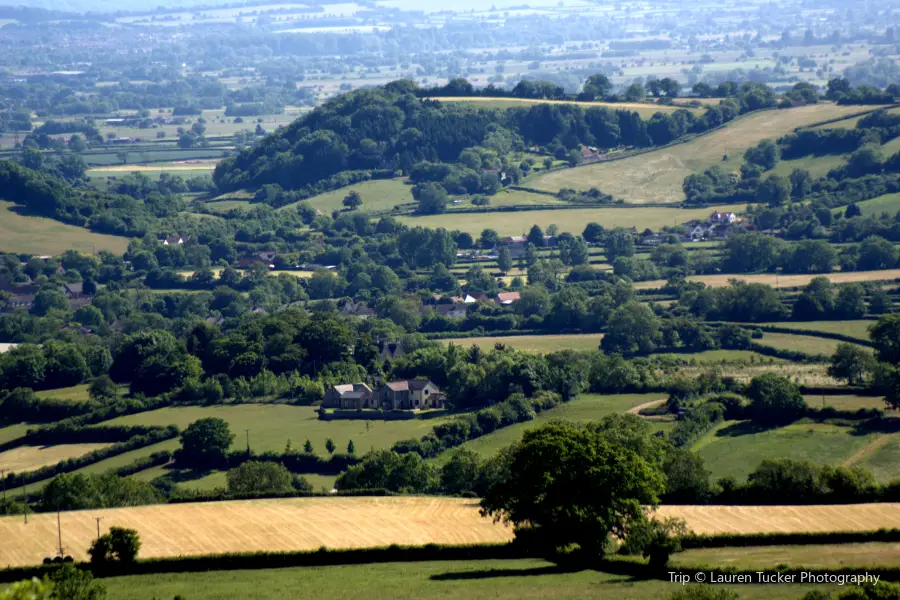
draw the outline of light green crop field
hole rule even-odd
[[[518,211],[510,213],[504,212],[456,214],[449,212],[444,214],[415,217],[405,216],[398,219],[409,226],[439,227],[479,234],[486,228],[494,229],[502,236],[521,235],[528,232],[535,223],[544,229],[551,224],[556,224],[560,232],[569,232],[580,235],[588,222],[596,222],[607,228],[626,227],[650,228],[656,230],[664,226],[677,225],[692,219],[706,218],[713,211],[709,208],[698,209],[629,207],[625,208],[580,208],[574,209]],[[731,205],[716,208],[721,211],[743,212],[747,205]]]
[[[583,394],[571,401],[539,414],[534,420],[505,427],[490,434],[467,442],[461,446],[477,453],[484,457],[491,457],[500,449],[519,440],[525,431],[544,424],[554,419],[565,419],[578,422],[593,421],[613,413],[623,413],[649,402],[662,399],[665,395],[657,393],[649,394],[629,394],[611,395]],[[442,453],[434,461],[441,464],[448,459],[453,451]],[[663,429],[667,424],[653,424]]]
[[[502,109],[526,107],[537,104],[570,104],[580,106],[585,109],[593,107],[606,108],[610,110],[623,110],[637,112],[644,119],[649,119],[658,112],[671,113],[679,109],[685,109],[702,115],[700,110],[683,106],[670,106],[639,102],[608,103],[604,102],[581,102],[561,100],[548,100],[517,98],[462,97],[436,97],[432,99],[444,102],[462,102],[485,108],[493,108]]]
[[[787,327],[794,329],[825,332],[828,333],[837,333],[863,340],[869,340],[869,335],[868,328],[875,323],[869,320],[838,320],[836,321],[821,321],[778,323],[765,323],[760,325],[783,327]]]
[[[103,579],[111,598],[128,598],[132,600],[148,600],[173,597],[180,594],[193,600],[264,600],[341,598],[347,600],[370,600],[375,597],[396,600],[519,600],[527,599],[578,600],[586,598],[598,600],[646,600],[666,597],[678,589],[675,584],[659,580],[642,580],[590,570],[568,572],[540,559],[460,561],[397,563],[193,573],[144,575]],[[731,588],[744,600],[794,600],[813,590],[828,591],[837,587],[796,585],[742,585]]]
[[[763,546],[739,548],[735,547],[708,549],[694,549],[672,555],[672,565],[680,567],[715,565],[719,567],[734,567],[738,569],[756,569],[773,568],[780,564],[788,564],[794,567],[819,568],[866,567],[896,567],[900,562],[900,543],[878,543],[874,542],[855,544]]]
[[[858,464],[870,444],[875,443],[879,437],[875,434],[858,435],[853,428],[823,423],[800,422],[774,429],[754,430],[748,422],[744,423],[730,421],[720,424],[699,439],[692,448],[703,458],[713,480],[728,475],[741,481],[766,458],[785,458],[797,460],[808,460],[823,465]],[[900,473],[900,463],[894,463],[893,473]]]
[[[492,350],[496,344],[503,344],[524,352],[537,353],[547,353],[562,350],[588,351],[597,349],[604,334],[572,334],[570,335],[544,335],[492,337],[478,337],[440,340],[440,343],[447,344],[451,343],[464,347],[478,346],[484,350]]]
[[[782,333],[773,333],[765,332],[762,338],[754,341],[760,344],[783,350],[801,351],[809,354],[828,355],[832,355],[840,342],[839,340],[810,336],[798,335]]]
[[[349,420],[320,421],[314,408],[271,404],[242,404],[238,405],[207,407],[172,407],[121,417],[101,423],[105,425],[164,425],[174,424],[183,429],[198,419],[209,417],[220,417],[228,422],[232,431],[236,436],[231,448],[237,449],[246,447],[245,429],[249,429],[250,447],[256,452],[283,451],[289,438],[294,448],[302,448],[307,438],[311,441],[317,454],[326,455],[325,442],[330,437],[342,453],[350,440],[354,442],[356,453],[361,455],[371,449],[387,448],[399,440],[420,437],[430,431],[432,427],[442,422],[442,418],[389,421],[368,421],[368,431],[364,420]]]
[[[399,179],[381,179],[379,180],[370,180],[328,192],[282,207],[278,210],[291,210],[302,204],[307,205],[328,215],[333,211],[343,209],[343,200],[352,189],[360,193],[363,203],[359,210],[365,212],[392,210],[396,205],[414,202],[411,192],[411,187]]]
[[[100,234],[78,227],[47,218],[35,216],[25,216],[13,210],[14,204],[0,199],[0,251],[38,255],[59,255],[69,249],[73,249],[89,254],[95,251],[108,250],[120,255],[127,249],[128,239],[123,237]]]
[[[831,104],[817,104],[785,110],[761,111],[738,119],[724,127],[690,141],[628,158],[553,172],[527,180],[526,185],[540,189],[555,192],[564,187],[579,189],[600,188],[603,192],[634,202],[681,202],[684,198],[682,186],[685,177],[718,164],[727,170],[738,170],[744,151],[764,139],[775,139],[790,132],[793,128],[857,112],[859,107],[848,107]],[[726,154],[729,160],[722,161]]]

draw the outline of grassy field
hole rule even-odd
[[[141,536],[141,556],[145,558],[230,552],[313,550],[324,546],[335,549],[386,546],[391,544],[416,545],[431,543],[463,544],[501,542],[511,539],[512,529],[480,516],[476,500],[433,497],[320,497],[163,505],[62,512],[62,540],[67,552],[77,559],[86,559],[86,551],[96,534],[95,517],[103,517],[103,528],[115,526],[136,528]],[[0,562],[4,565],[35,565],[56,547],[56,513],[30,515],[26,526],[19,517],[0,518]]]
[[[856,454],[863,451],[868,445],[877,441],[877,434],[859,435],[853,428],[823,423],[800,422],[779,428],[762,430],[756,429],[748,422],[727,421],[720,424],[697,441],[693,448],[703,459],[714,480],[726,476],[732,476],[741,481],[766,458],[787,458],[797,460],[809,460],[818,464],[838,465],[844,463],[857,464]],[[895,464],[894,473],[900,472],[900,464]]]
[[[691,219],[706,218],[712,212],[710,208],[694,209],[668,208],[630,208],[585,208],[558,210],[538,210],[507,213],[499,212],[480,214],[476,213],[456,214],[450,212],[443,214],[418,217],[399,217],[399,220],[410,226],[441,227],[452,230],[466,231],[474,235],[486,228],[495,229],[501,236],[525,234],[535,223],[545,229],[552,224],[556,224],[560,232],[570,232],[579,236],[588,222],[596,222],[607,228],[620,227],[633,227],[658,229],[664,226],[680,224]],[[745,205],[718,206],[718,210],[740,212],[746,209]]]
[[[818,104],[786,110],[758,112],[739,119],[729,125],[685,143],[624,159],[553,172],[528,180],[526,185],[540,189],[555,192],[564,187],[579,189],[599,188],[606,193],[634,202],[681,202],[684,198],[682,184],[685,177],[717,164],[728,170],[738,170],[744,150],[764,139],[775,139],[790,132],[793,128],[857,112],[859,107]],[[729,160],[722,161],[726,154]]]
[[[885,405],[884,398],[876,396],[836,395],[806,395],[804,398],[808,405],[815,407],[823,407],[827,406],[840,410],[845,410],[854,411],[862,409],[878,409],[885,410]],[[897,414],[892,411],[888,414],[894,415]]]
[[[809,156],[792,160],[781,160],[770,173],[788,177],[794,169],[799,169],[806,170],[815,178],[826,176],[831,169],[839,167],[845,163],[846,155],[835,154],[837,155]]]
[[[900,543],[861,543],[857,544],[764,546],[758,547],[702,549],[694,549],[673,555],[672,564],[679,567],[714,564],[719,567],[734,567],[740,569],[754,569],[773,568],[780,564],[789,564],[793,567],[822,568],[863,567],[896,567],[900,562]]]
[[[491,337],[480,337],[440,340],[440,343],[447,344],[451,343],[465,347],[478,346],[485,350],[493,349],[495,345],[499,343],[525,352],[536,353],[546,353],[561,350],[589,351],[597,349],[604,334],[572,334],[570,335],[546,335]]]
[[[84,402],[90,399],[88,392],[89,384],[83,384],[65,388],[39,391],[35,393],[40,399],[67,400],[73,402]],[[120,394],[125,394],[128,388],[126,385],[120,385]]]
[[[66,459],[78,457],[110,445],[103,443],[86,443],[84,444],[62,444],[51,446],[22,446],[0,453],[0,464],[6,470],[13,472],[25,472],[35,470],[41,467],[55,464]]]
[[[811,532],[870,531],[879,529],[900,527],[900,504],[890,503],[871,503],[873,504],[812,506],[661,506],[656,510],[659,517],[679,517],[684,519],[691,530],[698,534],[723,534],[728,533],[745,534],[775,532]]]
[[[58,255],[69,249],[74,249],[87,254],[102,250],[108,250],[117,254],[123,253],[127,248],[128,238],[94,233],[86,229],[62,223],[48,218],[22,215],[13,210],[13,204],[0,199],[0,251],[38,255]]]
[[[103,579],[111,598],[127,598],[131,600],[152,600],[184,595],[192,600],[281,600],[285,598],[367,600],[374,598],[389,598],[393,600],[518,600],[529,599],[580,600],[586,598],[597,600],[646,600],[650,598],[664,598],[676,590],[675,584],[660,580],[642,580],[590,570],[568,572],[540,559],[460,561],[396,563],[172,574],[146,575]],[[742,585],[733,587],[720,585],[738,592],[742,600],[795,600],[811,590],[827,591],[835,587],[796,585]]]
[[[869,320],[847,320],[839,321],[821,321],[778,323],[765,323],[760,325],[765,325],[781,327],[788,327],[794,329],[824,332],[829,333],[837,333],[853,337],[862,340],[869,340],[869,335],[868,328],[875,323]]]
[[[244,430],[248,428],[251,448],[256,452],[273,451],[283,451],[289,438],[295,448],[301,448],[308,438],[313,445],[316,453],[327,456],[324,448],[327,438],[332,438],[340,452],[344,450],[352,438],[357,453],[361,455],[371,449],[387,448],[400,439],[418,438],[428,432],[442,419],[420,419],[397,421],[368,421],[356,420],[319,421],[314,408],[283,405],[261,404],[242,404],[229,406],[203,407],[172,407],[126,416],[104,422],[103,425],[164,425],[174,424],[183,429],[198,419],[208,417],[221,417],[229,423],[232,433],[237,434],[231,448],[244,448],[246,444]]]
[[[701,282],[710,287],[726,287],[732,279],[744,281],[748,283],[761,283],[782,288],[802,287],[808,284],[813,278],[823,276],[819,274],[785,275],[765,274],[725,274],[689,276],[688,280]],[[873,281],[891,281],[900,278],[900,269],[890,269],[886,270],[845,272],[837,272],[823,275],[835,283],[843,283]],[[634,289],[658,289],[664,286],[666,282],[661,280],[639,282],[634,284]]]
[[[779,333],[773,333],[765,332],[762,338],[754,341],[760,344],[771,347],[784,350],[800,351],[810,354],[814,354],[830,356],[841,342],[837,340],[818,337]]]
[[[874,215],[877,216],[884,212],[887,212],[892,215],[896,214],[900,209],[900,193],[893,193],[884,195],[857,203],[857,205],[864,216]],[[843,214],[847,207],[840,207],[832,210],[832,212]]]
[[[610,395],[584,394],[569,402],[539,414],[534,420],[509,426],[482,437],[464,443],[462,447],[469,449],[485,457],[493,456],[498,450],[521,439],[522,434],[529,429],[542,425],[554,419],[566,419],[578,422],[594,421],[608,414],[626,412],[642,404],[663,398],[664,394],[653,393],[649,394],[632,394]],[[442,463],[449,459],[451,453],[444,453],[435,458],[435,462]]]
[[[30,425],[23,423],[10,425],[0,428],[0,444],[4,444],[10,441],[24,436]]]
[[[226,471],[215,471],[197,479],[180,482],[176,486],[185,489],[195,489],[207,491],[219,488],[227,488],[227,482]],[[301,476],[310,483],[315,491],[325,491],[330,493],[338,476],[317,474],[305,474]],[[161,466],[137,473],[134,477],[146,481],[150,481],[169,472]]]
[[[461,97],[436,97],[432,100],[439,100],[443,102],[462,102],[475,104],[480,107],[506,109],[538,104],[571,104],[578,105],[584,108],[596,107],[607,108],[611,110],[624,110],[637,112],[644,119],[649,119],[658,112],[671,113],[679,109],[686,109],[701,114],[701,110],[678,106],[659,105],[641,102],[626,102],[618,103],[596,102],[584,102],[560,100],[547,100],[520,98]]]
[[[305,204],[330,216],[332,211],[344,209],[343,200],[352,189],[360,193],[363,203],[359,210],[367,212],[390,210],[398,204],[410,203],[414,202],[411,192],[411,187],[399,179],[381,179],[367,181],[321,194],[298,202],[286,205],[278,210],[288,210],[296,208],[300,204]]]

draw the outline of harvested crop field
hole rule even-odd
[[[684,198],[682,187],[684,178],[717,164],[726,170],[738,170],[744,151],[764,139],[775,139],[791,132],[794,128],[860,112],[859,107],[828,104],[818,104],[785,110],[756,112],[738,119],[722,128],[684,143],[622,159],[553,172],[528,180],[526,185],[555,193],[563,188],[586,189],[597,187],[606,193],[634,202],[681,202]]]
[[[337,497],[333,498],[300,498],[196,503],[64,512],[61,516],[62,543],[67,553],[79,560],[86,559],[86,551],[96,534],[96,517],[103,517],[102,525],[135,528],[141,536],[143,558],[235,552],[315,550],[323,546],[333,549],[400,545],[501,543],[512,539],[512,529],[480,516],[477,500],[430,497]],[[0,564],[15,566],[37,564],[57,546],[56,513],[31,515],[26,526],[20,517],[0,517]]]
[[[83,444],[63,444],[42,447],[38,446],[22,446],[0,453],[0,468],[7,471],[16,472],[25,472],[35,470],[44,466],[53,465],[63,460],[78,457],[106,447],[110,444],[98,443],[85,443]]]
[[[775,506],[661,506],[656,513],[660,517],[678,517],[685,520],[689,529],[698,534],[749,534],[775,532],[815,532],[870,531],[882,528],[900,528],[900,503],[873,503],[852,505]]]
[[[688,280],[701,282],[710,287],[724,287],[728,285],[730,280],[740,280],[749,283],[761,283],[782,288],[802,287],[808,284],[813,278],[824,276],[834,283],[844,283],[874,281],[892,281],[900,278],[900,269],[845,272],[838,272],[826,274],[778,275],[766,273],[758,274],[724,274],[689,276]],[[634,283],[634,289],[658,289],[664,286],[667,281],[661,280]]]

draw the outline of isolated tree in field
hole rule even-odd
[[[589,222],[586,226],[582,234],[584,240],[590,243],[596,243],[601,240],[605,230],[603,226],[595,222]]]
[[[498,267],[501,272],[506,273],[512,268],[513,264],[508,248],[505,246],[501,246],[498,252]]]
[[[142,543],[136,530],[117,527],[111,527],[109,532],[94,541],[88,551],[92,564],[107,564],[113,562],[132,563],[136,558]]]
[[[438,184],[430,182],[416,184],[412,190],[413,197],[418,203],[417,212],[421,214],[439,214],[445,212],[448,199],[447,193],[443,187]]]
[[[651,567],[660,568],[667,566],[671,554],[682,551],[681,539],[689,533],[686,524],[682,519],[674,518],[657,519],[645,518],[634,521],[629,528],[624,543],[624,550],[629,554],[638,554],[648,558]]]
[[[180,437],[182,449],[177,459],[183,460],[189,464],[201,466],[220,464],[225,458],[227,452],[235,436],[231,432],[227,422],[220,418],[214,417],[208,417],[196,421],[190,425],[182,432]]]
[[[347,450],[347,454],[351,455],[355,455],[355,445],[352,439],[348,441]]]
[[[265,461],[246,461],[238,467],[227,471],[227,484],[229,493],[236,494],[247,494],[261,492],[284,492],[292,489],[292,474],[282,465],[277,463]]]
[[[855,217],[862,216],[861,210],[856,203],[850,203],[846,208],[844,214],[844,219],[849,219]]]
[[[313,446],[310,440],[308,439],[307,439],[304,444],[304,452],[307,454],[312,454],[313,452]]]
[[[882,362],[894,365],[900,365],[900,314],[890,314],[882,317],[873,325],[869,329],[872,342],[875,349],[877,359]]]
[[[801,417],[807,409],[806,403],[802,396],[798,387],[787,378],[771,373],[766,373],[752,379],[747,394],[751,401],[750,410],[754,421],[766,425],[781,425],[789,423]]]
[[[343,200],[343,205],[351,210],[355,209],[362,205],[363,203],[361,196],[359,192],[355,190],[351,190]]]
[[[105,401],[115,399],[118,394],[118,387],[108,375],[101,375],[93,380],[89,386],[88,391],[89,396],[92,400],[99,401]]]
[[[576,543],[587,556],[599,556],[610,533],[625,537],[629,524],[644,518],[644,506],[657,504],[659,495],[664,489],[664,478],[656,466],[625,445],[613,441],[602,431],[566,423],[554,423],[525,432],[521,441],[512,451],[508,473],[489,488],[482,502],[482,514],[513,524],[518,534],[540,542],[548,551]]]
[[[325,446],[326,450],[329,454],[333,454],[336,448],[334,441],[330,438],[328,438],[325,443]]]

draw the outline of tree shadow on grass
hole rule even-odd
[[[472,571],[449,572],[432,575],[429,579],[437,581],[473,580],[509,577],[516,577],[539,576],[570,573],[578,572],[586,569],[580,567],[552,565],[547,566],[523,569],[492,569]]]
[[[900,432],[900,418],[890,417],[884,418],[874,418],[856,422],[852,428],[852,435],[862,436],[874,433],[895,433]]]
[[[751,435],[764,432],[775,428],[761,425],[749,420],[745,420],[729,425],[720,429],[715,432],[715,437],[738,437],[746,435]]]

